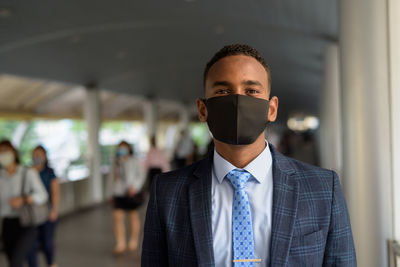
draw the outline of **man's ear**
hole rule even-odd
[[[277,97],[275,96],[273,96],[269,101],[268,122],[274,122],[276,120],[278,111],[278,102],[279,102]]]
[[[207,118],[207,109],[205,103],[199,97],[196,101],[198,113],[199,120],[202,122],[206,122]]]

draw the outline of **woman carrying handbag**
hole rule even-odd
[[[32,246],[35,236],[35,225],[25,226],[22,225],[20,219],[20,211],[24,205],[38,205],[46,203],[48,195],[41,181],[37,172],[33,169],[28,169],[20,165],[17,151],[9,141],[4,140],[0,142],[0,215],[3,221],[2,224],[2,239],[5,251],[10,267],[22,267],[25,260]]]

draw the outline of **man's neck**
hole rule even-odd
[[[266,145],[265,140],[265,134],[263,133],[258,137],[254,143],[247,145],[232,145],[224,143],[214,139],[215,149],[222,157],[233,165],[238,168],[243,168],[249,164],[253,160],[264,150]]]

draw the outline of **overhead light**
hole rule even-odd
[[[13,13],[11,9],[9,8],[0,7],[0,18],[7,18],[11,17]]]
[[[294,131],[303,132],[311,130],[315,130],[318,128],[319,124],[319,120],[318,118],[314,116],[294,115],[288,119],[287,124],[288,128]]]
[[[313,130],[317,129],[319,125],[319,121],[317,117],[313,116],[308,116],[304,118],[304,123],[306,127],[307,128]]]

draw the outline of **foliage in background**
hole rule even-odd
[[[101,124],[101,128],[108,129],[112,130],[113,132],[118,133],[123,132],[125,129],[125,122],[115,121],[106,121]]]
[[[28,127],[21,141],[21,145],[17,148],[19,152],[20,160],[23,165],[31,165],[31,152],[37,144],[37,138],[34,131],[35,126],[35,122],[29,122]],[[0,120],[0,140],[6,139],[12,141],[13,136],[21,121],[5,120]]]
[[[202,147],[207,147],[211,139],[208,128],[207,124],[195,122],[196,123],[190,123],[189,127],[190,129],[191,137],[192,137],[195,144],[199,147],[204,148]]]
[[[31,164],[31,155],[32,151],[38,144],[38,138],[35,132],[35,127],[37,123],[33,121],[28,123],[28,127],[22,139],[21,143],[19,147],[19,151],[21,163],[27,166]]]
[[[71,162],[71,165],[83,165],[86,163],[85,160],[87,141],[87,124],[82,120],[72,120],[72,122],[71,131],[75,133],[78,136],[79,140],[79,151],[80,157]]]
[[[18,126],[19,122],[17,121],[4,120],[0,120],[0,140],[6,139],[9,140],[11,139],[15,130]]]

